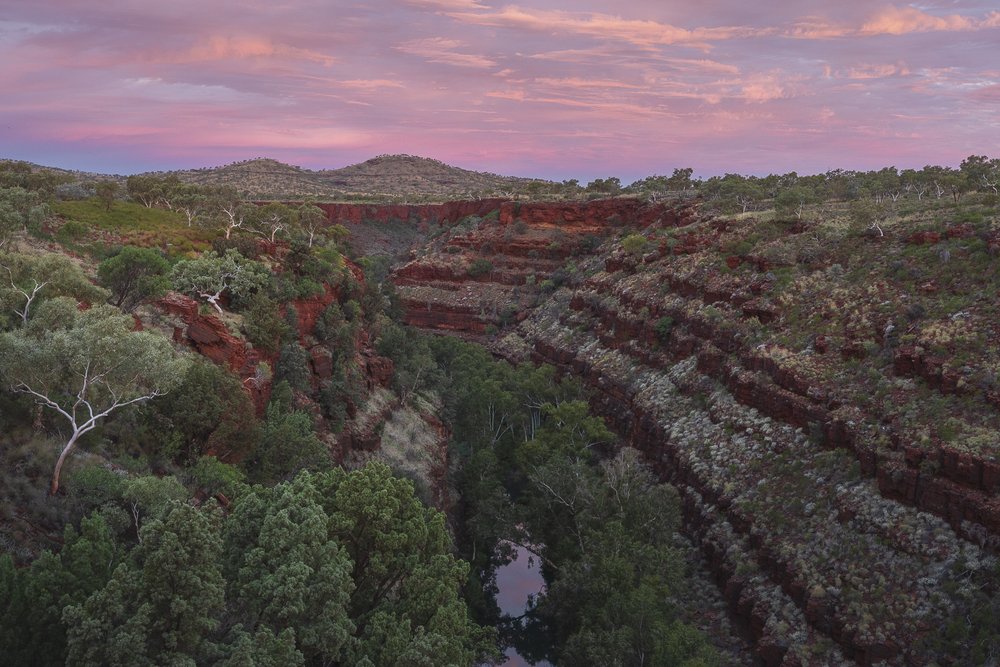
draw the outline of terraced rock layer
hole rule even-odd
[[[690,206],[643,206],[630,199],[577,204],[502,205],[495,217],[452,229],[394,274],[410,323],[432,331],[482,336],[494,327],[520,325],[493,345],[507,359],[544,361],[585,380],[595,391],[594,408],[683,492],[686,529],[699,546],[735,616],[743,620],[755,640],[755,654],[765,665],[890,665],[959,664],[962,645],[942,643],[942,627],[965,617],[993,567],[1000,538],[1000,461],[997,457],[997,392],[989,377],[1000,339],[990,308],[951,312],[953,300],[935,297],[945,277],[960,294],[965,280],[955,264],[913,293],[905,280],[935,268],[914,248],[947,241],[970,267],[994,246],[961,245],[973,235],[957,226],[933,237],[863,238],[834,227],[700,218]],[[623,231],[647,237],[645,248],[626,252],[608,237]],[[961,367],[941,350],[968,360]],[[886,277],[872,270],[887,265]]]
[[[486,214],[478,213],[457,226],[447,227],[444,217],[433,218],[442,228],[427,248],[392,274],[405,310],[405,322],[424,329],[480,338],[488,332],[523,320],[543,297],[565,278],[565,269],[596,251],[609,236],[654,223],[666,226],[678,225],[691,214],[691,208],[684,205],[647,204],[635,199],[610,199],[585,202],[536,203],[502,202]]]

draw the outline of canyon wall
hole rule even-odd
[[[573,203],[502,203],[495,215],[476,216],[441,233],[393,274],[409,323],[424,329],[492,342],[493,350],[509,359],[548,362],[593,388],[593,407],[682,492],[686,530],[699,546],[733,612],[754,638],[756,656],[764,665],[925,665],[948,654],[932,655],[933,639],[950,617],[971,600],[994,563],[1000,532],[1000,461],[988,451],[977,452],[924,435],[913,421],[885,410],[896,401],[920,406],[925,388],[949,400],[972,397],[996,408],[996,390],[977,393],[954,365],[918,345],[895,344],[893,317],[884,314],[886,303],[908,303],[884,282],[848,284],[843,270],[805,223],[767,230],[775,239],[748,248],[762,235],[753,222],[700,217],[693,205],[678,202],[653,205],[621,199]],[[862,400],[868,388],[844,386],[844,374],[872,384],[871,392],[893,392],[883,404]],[[901,244],[934,243],[955,235],[929,233],[900,239]],[[978,407],[948,402],[955,415],[974,422]],[[618,243],[624,235],[643,235],[638,248],[626,252]],[[788,349],[794,339],[807,340],[806,351]],[[805,324],[826,319],[843,328]],[[882,368],[873,354],[890,355]]]

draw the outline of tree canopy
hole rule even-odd
[[[99,422],[118,409],[162,395],[180,382],[187,361],[175,353],[169,341],[158,333],[133,331],[134,321],[111,306],[100,306],[81,312],[57,299],[43,305],[52,314],[41,327],[27,327],[0,335],[0,376],[11,389],[31,396],[42,406],[58,415],[70,427],[70,435],[63,447],[52,476],[50,493],[58,491],[61,467],[82,436],[95,428]]]

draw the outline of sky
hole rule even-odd
[[[519,0],[516,4],[475,0],[0,0],[0,156],[68,168],[124,174],[150,170],[214,166],[262,156],[313,169],[338,168],[382,154],[402,153],[430,157],[464,168],[558,180],[618,176],[624,182],[689,166],[701,177],[730,172],[752,174],[952,165],[971,154],[1000,155],[1000,0],[931,0],[910,5],[869,0],[618,0]]]

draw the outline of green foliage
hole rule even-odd
[[[356,332],[359,324],[358,320],[360,308],[356,302],[349,302],[347,308],[353,315],[349,318],[339,304],[333,302],[322,312],[315,325],[314,333],[318,340],[328,347],[332,352],[348,356],[353,352]]]
[[[230,238],[220,237],[213,239],[211,243],[211,247],[214,252],[223,257],[229,249],[234,249],[247,259],[256,260],[262,255],[259,240],[250,236],[235,236]]]
[[[598,469],[556,458],[532,472],[528,519],[532,537],[544,539],[547,557],[559,565],[557,572],[540,604],[539,613],[551,619],[557,631],[560,663],[643,664],[718,664],[711,648],[697,632],[681,623],[672,602],[682,586],[682,559],[670,546],[671,536],[679,525],[679,499],[674,488],[658,483],[634,450],[625,449]]]
[[[807,188],[799,186],[795,186],[780,191],[775,199],[775,208],[777,216],[781,219],[790,219],[801,220],[804,213],[805,207],[815,201],[815,197],[812,191]]]
[[[0,656],[5,664],[65,664],[67,648],[67,629],[62,620],[63,609],[71,605],[80,604],[105,585],[124,556],[109,527],[102,517],[96,515],[82,520],[79,533],[70,526],[65,530],[63,547],[58,555],[47,552],[33,562],[29,569],[14,570],[9,557],[0,555]]]
[[[865,199],[852,202],[850,206],[850,216],[852,223],[852,233],[857,234],[861,234],[875,226],[886,217],[886,212],[883,206],[874,202],[875,201]]]
[[[241,655],[268,655],[261,664],[282,658],[298,664],[298,653],[310,664],[368,664],[382,666],[405,664],[474,664],[490,655],[490,632],[471,623],[457,590],[467,568],[452,556],[442,514],[420,505],[409,482],[392,477],[385,465],[373,464],[349,474],[339,469],[316,475],[305,474],[272,488],[254,487],[238,497],[223,528],[222,566],[231,621],[240,625],[231,640],[230,661]]]
[[[221,493],[227,496],[232,496],[236,494],[245,480],[245,474],[238,467],[221,462],[214,456],[202,456],[192,467],[187,469],[186,474],[193,486],[199,491],[209,496]]]
[[[562,664],[658,664],[716,665],[717,657],[699,633],[681,622],[673,602],[683,593],[682,559],[671,547],[672,536],[679,524],[679,499],[674,488],[659,483],[633,450],[626,449],[598,466],[597,453],[615,440],[602,420],[590,414],[578,384],[556,381],[552,367],[514,366],[493,360],[484,349],[446,338],[434,338],[429,343],[442,380],[438,387],[453,436],[451,454],[462,505],[459,546],[479,571],[466,588],[481,618],[496,620],[498,612],[482,594],[482,583],[505,557],[501,539],[531,545],[546,564],[547,591],[542,592],[535,616],[554,631],[553,655],[543,656]]]
[[[170,285],[167,275],[170,268],[169,264],[157,250],[126,246],[98,265],[98,281],[112,293],[111,303],[130,313],[142,302],[159,297],[166,292]]]
[[[237,458],[249,452],[255,445],[258,436],[253,404],[237,377],[207,360],[198,360],[190,365],[177,388],[151,404],[149,414],[139,434],[139,441],[151,442],[169,458],[182,462],[193,462],[210,452],[221,458],[233,457]]]
[[[622,239],[621,245],[623,250],[629,254],[635,256],[639,256],[646,250],[648,243],[646,237],[640,234],[633,233],[628,235]]]
[[[155,208],[147,208],[140,204],[126,201],[118,201],[109,212],[101,202],[94,199],[80,201],[61,201],[52,203],[52,211],[63,219],[83,225],[88,229],[95,229],[110,233],[121,239],[123,244],[144,247],[159,247],[171,255],[180,254],[207,249],[217,234],[205,228],[188,226],[181,212]]]
[[[187,367],[187,360],[177,356],[168,340],[159,334],[145,331],[133,332],[133,319],[110,306],[101,306],[73,315],[64,328],[36,331],[29,327],[0,335],[0,376],[5,377],[12,389],[32,395],[44,406],[62,417],[70,429],[70,435],[54,471],[51,492],[58,490],[60,469],[64,459],[82,435],[95,428],[100,421],[116,410],[164,394],[179,383]]]
[[[14,316],[25,326],[31,318],[33,308],[46,299],[58,296],[67,296],[90,303],[101,303],[107,299],[107,291],[93,285],[77,264],[66,257],[56,254],[31,255],[16,253],[0,253],[0,304],[8,315]]]
[[[105,180],[98,183],[95,187],[95,192],[98,200],[104,207],[107,212],[110,212],[114,203],[119,190],[118,182]]]
[[[302,391],[309,391],[311,375],[309,368],[310,359],[307,351],[296,341],[291,341],[282,346],[275,369],[274,378],[274,383],[286,382],[294,389]]]
[[[672,317],[668,316],[663,316],[656,321],[654,328],[658,341],[662,344],[667,343],[674,326],[674,321]]]
[[[46,196],[35,190],[17,185],[0,185],[0,246],[7,242],[18,232],[22,230],[33,230],[39,233],[41,224],[51,214],[45,201]],[[19,183],[19,179],[5,179],[0,171],[0,183]]]
[[[226,293],[235,307],[247,302],[254,294],[270,285],[272,280],[272,273],[264,264],[247,259],[234,249],[229,249],[221,256],[213,252],[205,253],[198,258],[179,262],[173,267],[171,278],[174,289],[204,300],[214,306],[218,312],[223,312],[218,300]]]
[[[248,464],[252,479],[259,482],[270,483],[289,479],[302,470],[320,470],[331,466],[331,459],[326,447],[315,434],[311,417],[303,412],[287,411],[287,407],[273,403],[268,406],[259,439]]]
[[[600,418],[590,415],[589,406],[585,401],[563,401],[557,405],[545,403],[540,406],[543,421],[532,439],[521,445],[518,454],[522,469],[529,469],[555,459],[590,460],[593,455],[592,449],[595,445],[612,443],[615,438]]]
[[[439,377],[436,363],[426,339],[410,329],[402,327],[390,321],[385,321],[381,328],[381,334],[376,343],[376,349],[380,355],[389,357],[394,363],[393,386],[403,402],[407,401],[413,394],[433,386]]]
[[[485,275],[489,273],[493,270],[493,264],[488,260],[484,258],[476,258],[470,265],[467,270],[468,275],[473,278]]]
[[[224,586],[220,564],[222,545],[218,517],[185,504],[173,503],[164,518],[152,520],[141,529],[139,544],[134,551],[131,561],[118,566],[105,586],[88,597],[84,603],[65,606],[63,621],[67,628],[69,664],[194,664],[204,661],[211,651],[209,635],[219,624],[218,615],[225,605]]]
[[[263,292],[259,292],[250,298],[248,307],[244,315],[242,326],[242,331],[247,340],[257,349],[269,354],[277,351],[281,341],[290,334],[290,328],[281,316],[278,304]]]
[[[88,230],[87,226],[82,223],[70,220],[60,226],[55,236],[58,241],[64,244],[71,244],[77,242],[87,234]]]

